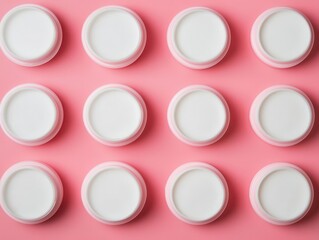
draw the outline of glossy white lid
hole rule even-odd
[[[274,163],[265,167],[256,174],[251,184],[250,193],[251,202],[257,214],[270,223],[278,225],[286,225],[294,223],[303,218],[310,208],[313,200],[313,187],[311,181],[304,171],[294,165],[285,163]]]
[[[89,133],[97,140],[104,144],[112,146],[120,146],[125,145],[135,140],[142,132],[146,123],[146,107],[141,97],[132,89],[126,86],[120,85],[112,85],[103,86],[94,91],[88,98],[85,104],[83,112],[83,117],[85,125]]]
[[[306,95],[300,90],[290,86],[274,86],[265,90],[258,95],[254,101],[251,108],[251,124],[257,135],[269,143],[278,146],[288,146],[296,144],[303,140],[308,135],[312,128],[314,123],[314,111],[312,103]]]
[[[177,93],[171,101],[168,110],[168,119],[169,125],[172,131],[179,139],[188,144],[196,146],[204,146],[215,142],[221,138],[227,129],[229,122],[229,110],[226,102],[222,96],[215,90],[206,86],[200,85],[193,85],[182,89]]]
[[[169,26],[167,38],[169,47],[174,57],[183,64],[188,67],[198,69],[202,69],[210,67],[218,63],[225,55],[229,47],[230,41],[230,33],[228,25],[225,19],[218,13],[211,9],[203,7],[193,7],[185,10],[176,15]]]
[[[109,162],[98,165],[89,172],[83,182],[82,189],[82,200],[85,208],[92,217],[103,223],[114,225],[126,223],[136,217],[143,208],[146,198],[146,189],[144,181],[138,172],[128,165],[116,162]]]
[[[49,89],[37,84],[23,84],[12,89],[2,98],[0,109],[0,119],[1,127],[8,136],[15,141],[21,144],[33,146],[42,144],[53,138],[60,128],[62,123],[63,115],[62,105],[56,95]]]
[[[296,65],[305,59],[311,50],[314,42],[314,35],[312,26],[309,20],[301,13],[295,9],[284,7],[276,7],[278,8],[273,8],[266,11],[261,15],[259,17],[254,24],[252,31],[252,41],[253,47],[258,56],[266,63],[274,67],[284,68]]]
[[[226,181],[220,172],[209,164],[198,162],[194,162],[185,164],[177,168],[170,176],[166,185],[166,200],[169,207],[173,214],[180,219],[190,224],[200,225],[201,224],[205,224],[215,220],[221,215],[227,205],[228,197],[228,189]]]
[[[38,5],[30,4],[23,4],[25,5],[20,5],[10,10],[3,18],[0,25],[0,41],[2,49],[9,59],[18,64],[25,66],[35,66],[40,65],[50,60],[57,52],[61,44],[62,36],[62,31],[59,22],[52,12],[45,8]]]
[[[63,195],[62,185],[57,175],[53,170],[42,164],[33,162],[21,162],[14,165],[5,172],[1,179],[0,190],[0,202],[3,209],[8,215],[17,221],[28,224],[36,224],[45,221],[53,215],[59,206],[62,200],[62,193]]]
[[[83,26],[82,35],[82,40],[84,48],[90,57],[99,64],[106,67],[115,68],[125,67],[135,61],[141,54],[144,48],[146,40],[146,31],[143,22],[136,13],[126,8],[118,6],[106,6],[108,7],[103,7],[93,12],[87,19]]]

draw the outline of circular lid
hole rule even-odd
[[[293,145],[303,140],[308,135],[312,128],[314,120],[314,110],[311,102],[305,94],[298,89],[288,86],[275,86],[265,90],[257,96],[252,106],[251,113],[251,119],[252,125],[257,135],[271,144],[279,146],[288,146]]]
[[[18,64],[22,65],[31,66],[39,65],[49,60],[47,55],[52,55],[52,51],[56,50],[59,39],[59,32],[55,16],[45,8],[35,5],[27,4],[18,6],[10,10],[2,19],[0,27],[0,41],[2,49],[9,58]]]
[[[259,171],[252,182],[251,189],[251,198],[253,206],[259,215],[267,221],[274,224],[283,225],[291,224],[299,220],[307,213],[311,206],[313,199],[313,188],[310,180],[306,173],[294,165],[282,163],[276,163],[268,166]]]
[[[0,202],[3,209],[9,216],[18,221],[25,223],[37,223],[48,216],[53,210],[56,205],[58,193],[54,181],[49,174],[38,166],[36,166],[31,163],[18,163],[7,170],[1,178],[0,197]]]
[[[198,146],[204,146],[215,142],[220,139],[227,129],[229,122],[229,110],[226,102],[218,92],[211,88],[205,86],[196,85],[190,86],[183,89],[176,94],[169,105],[168,114],[168,119],[170,127],[173,132],[179,139],[188,144]]]
[[[39,85],[31,84],[27,84],[23,85],[19,85],[8,92],[4,97],[1,103],[0,116],[1,125],[5,133],[11,138],[21,144],[30,145],[36,145],[44,143],[47,138],[52,136],[52,133],[56,131],[58,125],[60,113],[56,103],[51,95],[51,91]]]
[[[308,19],[298,11],[290,8],[284,8],[274,8],[265,12],[257,19],[255,29],[253,29],[257,43],[257,47],[265,62],[275,67],[291,67],[301,62],[309,53],[313,45],[313,29]]]
[[[181,220],[191,224],[205,224],[217,219],[225,209],[228,199],[228,189],[227,184],[221,173],[216,169],[210,165],[202,163],[189,163],[181,166],[174,171],[169,178],[166,187],[166,199],[169,207],[174,214]]]
[[[210,9],[202,7],[196,7],[187,9],[178,14],[171,22],[168,33],[168,43],[171,51],[177,60],[188,67],[201,69],[210,67],[218,63],[224,56],[229,48],[230,38],[230,32],[226,21],[220,14]]]
[[[98,165],[89,172],[84,181],[82,187],[82,200],[86,209],[92,217],[106,224],[123,224],[135,218],[143,208],[146,198],[146,189],[144,181],[138,172],[128,165],[121,163],[110,162]]]
[[[146,110],[145,105],[142,99],[133,89],[120,85],[105,85],[96,90],[90,95],[85,104],[83,114],[85,126],[92,136],[104,144],[114,146],[121,146],[129,143],[135,140],[140,135],[144,128],[146,121]]]
[[[104,66],[114,68],[127,66],[137,59],[144,49],[146,33],[144,25],[141,19],[137,15],[137,14],[126,8],[115,6],[107,6],[99,9],[93,12],[87,19],[83,27],[82,38],[85,49],[92,59]]]

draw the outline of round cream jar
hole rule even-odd
[[[268,88],[260,93],[255,99],[251,107],[250,114],[250,119],[252,127],[256,134],[262,139],[270,144],[278,146],[289,146],[294,145],[302,141],[310,132],[314,123],[315,115],[313,106],[310,100],[305,93],[294,87],[283,85],[279,85]]]
[[[205,7],[193,7],[182,11],[174,17],[169,26],[167,34],[167,40],[169,48],[174,58],[179,62],[185,66],[194,69],[204,69],[209,68],[215,65],[223,59],[229,49],[231,36],[229,27],[225,19],[220,14],[213,10]]]
[[[134,12],[127,8],[119,6],[108,6],[98,9],[90,14],[83,25],[82,34],[82,41],[85,51],[92,60],[104,67],[113,68],[122,68],[131,64],[139,58],[143,51],[146,43],[147,34],[144,24],[140,17]]]
[[[61,127],[63,120],[63,110],[61,102],[54,92],[44,86],[36,84],[24,84],[15,87],[8,92],[3,98],[0,105],[0,124],[5,134],[14,141],[20,144],[30,146],[37,146],[45,143],[52,139],[57,134]]]
[[[63,187],[60,179],[56,172],[50,167],[41,163],[30,161],[25,161],[14,164],[6,171],[1,178],[0,185],[0,204],[5,213],[13,219],[24,224],[36,224],[47,220],[53,216],[58,209],[62,201],[63,195]]]
[[[8,59],[17,64],[30,67],[41,65],[49,61],[56,55],[61,45],[62,39],[62,31],[60,23],[54,14],[47,9],[41,6],[33,4],[25,4],[12,8],[2,19],[0,25],[0,45],[3,52],[8,58]]]
[[[108,84],[110,85],[105,85],[97,89],[90,95],[86,101],[83,112],[83,118],[86,129],[92,137],[103,144],[111,146],[121,146],[126,145],[136,140],[142,133],[145,127],[147,119],[147,113],[146,106],[141,96],[136,91],[129,87],[117,84]]]
[[[193,162],[184,164],[173,171],[168,180],[165,189],[166,197],[166,201],[169,208],[174,215],[181,220],[189,224],[198,225],[206,224],[215,220],[222,214],[227,205],[229,193],[227,183],[222,174],[214,167],[208,164],[200,162]]]
[[[308,212],[312,205],[314,192],[312,183],[310,179],[304,171],[295,165],[287,163],[274,163],[268,165],[260,170],[254,177],[250,186],[250,200],[253,208],[258,215],[267,222],[277,225],[287,225],[292,224],[302,219]]]
[[[224,134],[229,126],[230,116],[228,105],[222,95],[215,90],[207,86],[201,85],[193,85],[184,88],[181,90],[174,96],[169,105],[167,115],[169,126],[174,135],[179,139],[185,143],[194,146],[204,146],[217,142]]]
[[[275,7],[263,12],[256,20],[252,28],[251,35],[251,41],[252,47],[257,56],[265,63],[273,67],[280,68],[288,68],[296,65],[300,63],[309,55],[314,43],[314,30],[308,18],[300,12],[294,9],[286,7]]]
[[[126,164],[118,162],[106,162],[96,166],[88,173],[83,182],[81,191],[83,204],[88,213],[95,219],[103,223],[111,225],[118,225],[126,223],[134,219],[142,210],[146,200],[147,192],[145,183],[141,175],[132,167]]]

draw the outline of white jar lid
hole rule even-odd
[[[98,141],[106,145],[113,146],[122,146],[131,143],[139,137],[143,131],[146,124],[147,114],[145,103],[139,94],[135,91],[127,86],[115,84],[108,84],[110,85],[105,85],[95,90],[88,98],[85,104],[83,112],[83,119],[87,130],[91,135],[94,138]]]
[[[203,7],[193,7],[185,10],[176,15],[170,24],[168,29],[167,36],[168,45],[171,52],[175,59],[187,67],[195,69],[203,69],[211,67],[223,59],[227,52],[230,44],[230,31],[226,20],[218,13],[211,9]]]
[[[61,102],[55,94],[49,89],[43,86],[35,84],[23,84],[11,89],[3,98],[0,107],[0,123],[2,128],[6,135],[16,142],[20,144],[31,146],[35,146],[43,144],[49,141],[58,133],[63,121],[63,110]]]
[[[315,115],[313,106],[310,100],[303,92],[296,88],[289,86],[274,86],[265,90],[258,95],[251,106],[250,117],[251,124],[253,129],[258,136],[265,141],[273,145],[280,146],[290,146],[298,143],[304,139],[310,132],[313,126]]]
[[[263,168],[256,174],[251,183],[250,190],[250,201],[256,213],[265,220],[273,224],[280,225],[288,225],[296,222],[302,219],[310,209],[313,201],[313,187],[310,179],[304,171],[298,167],[294,165],[286,163],[273,163]]]
[[[209,164],[198,162],[193,162],[182,165],[176,169],[174,171],[170,176],[166,185],[166,201],[170,209],[175,216],[186,223],[197,225],[206,224],[215,220],[220,216],[226,207],[228,200],[228,187],[226,181],[221,173],[215,168]]]
[[[294,66],[303,61],[309,55],[314,43],[314,33],[313,28],[309,20],[301,13],[295,9],[284,7],[277,7],[268,10],[261,14],[254,23],[251,34],[251,40],[252,46],[256,54],[262,61],[271,66],[279,68],[286,68]]]
[[[140,174],[135,169],[128,165],[120,162],[106,162],[108,163],[103,163],[95,167],[88,173],[83,182],[82,187],[82,201],[85,208],[90,215],[97,220],[105,224],[116,225],[127,223],[136,217],[141,211],[145,203],[147,194],[145,182]]]
[[[201,85],[193,85],[182,89],[177,93],[171,101],[168,110],[168,122],[171,130],[175,136],[185,143],[195,146],[203,146],[211,144],[219,140],[224,134],[228,128],[230,115],[227,103],[221,95],[215,90],[209,87]]]
[[[23,4],[25,5],[20,5],[10,10],[3,18],[0,25],[0,40],[1,48],[4,53],[10,60],[19,65],[31,67],[40,65],[45,63],[52,59],[55,56],[59,49],[62,41],[62,30],[59,21],[53,13],[47,9],[41,6],[33,4]]]
[[[53,169],[43,164],[35,162],[19,162],[8,169],[1,178],[0,187],[0,203],[2,208],[8,216],[19,222],[27,224],[35,224],[40,223],[52,217],[59,207],[62,201],[63,193],[63,188],[59,177]]]
[[[139,58],[144,49],[146,42],[146,30],[143,22],[136,13],[126,8],[118,6],[107,6],[96,10],[87,18],[83,26],[82,33],[82,40],[83,46],[89,57],[97,63],[105,67],[114,68],[121,68],[129,65]]]

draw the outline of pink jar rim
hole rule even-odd
[[[299,64],[308,56],[312,49],[314,44],[314,30],[312,25],[309,19],[300,11],[293,8],[287,7],[274,7],[263,12],[255,21],[252,28],[251,33],[251,42],[252,48],[259,59],[268,65],[277,68],[289,68]],[[263,47],[260,38],[259,39],[261,27],[263,24],[270,16],[284,10],[288,10],[293,11],[303,17],[308,24],[310,30],[311,38],[307,50],[302,53],[298,58],[292,59],[288,61],[284,61],[277,59],[273,57],[269,54],[267,52]]]
[[[13,88],[8,92],[6,93],[1,102],[0,107],[0,124],[4,132],[10,139],[19,144],[29,146],[38,146],[46,143],[55,137],[59,131],[63,123],[64,114],[62,104],[57,95],[53,91],[48,88],[38,84],[28,83],[30,84],[22,84],[17,86]],[[20,92],[28,89],[40,91],[50,98],[50,99],[54,105],[55,111],[55,119],[54,123],[46,133],[40,137],[36,139],[25,139],[18,136],[11,131],[7,123],[6,118],[6,114],[5,114],[7,106],[15,95]]]
[[[82,202],[84,207],[91,217],[100,222],[105,224],[112,225],[121,225],[127,223],[131,221],[139,215],[143,208],[145,204],[147,197],[147,190],[145,182],[141,174],[134,168],[126,163],[120,162],[110,161],[112,162],[105,162],[97,165],[88,172],[83,181],[81,189],[81,194]],[[113,221],[109,219],[104,218],[97,213],[93,208],[90,203],[88,193],[91,181],[100,173],[107,170],[113,169],[117,168],[125,171],[131,175],[137,183],[139,187],[139,203],[136,209],[135,208],[131,215],[123,219],[117,221]]]
[[[133,89],[125,85],[119,84],[108,84],[100,87],[93,91],[87,99],[84,106],[83,111],[83,121],[86,128],[89,134],[97,141],[105,145],[113,147],[123,146],[131,143],[138,139],[144,130],[147,122],[147,110],[146,105],[143,99],[140,94]],[[131,96],[132,96],[139,106],[141,115],[141,120],[138,127],[127,137],[120,139],[115,140],[107,139],[100,135],[94,128],[91,122],[90,117],[90,109],[95,99],[105,92],[110,90],[119,90],[129,94]]]
[[[177,14],[172,20],[168,28],[167,35],[167,41],[169,49],[174,58],[183,65],[189,68],[196,69],[206,69],[212,67],[218,63],[224,58],[227,53],[230,46],[231,38],[231,34],[230,29],[227,22],[223,16],[214,10],[206,7],[191,7],[186,9],[185,9]],[[219,18],[222,23],[226,33],[226,40],[223,48],[217,56],[209,60],[201,62],[192,60],[187,57],[180,51],[175,42],[175,34],[176,28],[179,23],[183,18],[192,13],[197,11],[205,11],[209,12]]]
[[[14,164],[5,171],[1,178],[0,185],[0,204],[4,212],[15,221],[25,224],[36,224],[41,223],[47,220],[53,216],[57,211],[62,203],[63,195],[63,186],[60,178],[56,171],[52,168],[46,164],[38,162],[32,161],[23,161]],[[7,204],[5,199],[4,194],[6,187],[7,181],[9,181],[11,177],[19,171],[28,169],[33,169],[42,172],[49,178],[51,183],[54,188],[54,202],[52,207],[44,214],[42,216],[35,219],[25,219],[15,215],[10,209]]]
[[[229,191],[228,186],[226,180],[222,174],[218,169],[207,163],[201,162],[188,162],[190,163],[183,164],[176,168],[171,174],[168,179],[166,184],[165,191],[166,202],[170,210],[173,214],[175,216],[182,221],[189,224],[196,225],[202,225],[207,224],[214,221],[220,217],[226,208],[228,203],[229,195]],[[190,218],[186,216],[181,212],[179,210],[175,205],[172,195],[173,195],[174,187],[179,178],[186,173],[193,170],[198,170],[196,169],[207,170],[214,174],[218,178],[223,187],[224,193],[223,203],[219,210],[207,219],[198,221]]]
[[[304,92],[297,88],[287,85],[275,85],[264,90],[256,97],[251,106],[250,113],[250,121],[252,128],[258,137],[259,137],[266,142],[270,144],[275,146],[284,147],[291,146],[297,144],[302,141],[308,136],[312,129],[314,124],[315,118],[315,113],[313,105],[309,98]],[[297,138],[290,140],[282,141],[275,138],[270,135],[263,129],[262,125],[259,121],[259,112],[261,107],[263,103],[270,95],[279,91],[288,91],[292,91],[298,94],[303,97],[303,99],[307,102],[310,112],[311,116],[311,120],[307,129],[302,135]]]
[[[59,21],[55,14],[46,8],[42,6],[35,4],[23,4],[17,6],[13,8],[8,12],[6,14],[1,21],[0,28],[0,42],[1,48],[5,56],[11,61],[16,64],[27,67],[32,67],[41,65],[46,63],[52,59],[58,52],[62,43],[63,34],[61,26]],[[49,17],[54,25],[54,34],[55,39],[45,53],[38,57],[33,59],[28,59],[20,57],[10,50],[4,38],[4,31],[5,25],[10,17],[11,17],[17,12],[21,10],[27,9],[28,8],[32,8],[42,12]]]
[[[147,38],[147,34],[145,26],[142,20],[137,13],[125,7],[121,6],[113,5],[105,6],[98,9],[91,13],[87,18],[83,25],[82,32],[82,41],[83,47],[86,52],[91,59],[98,64],[104,67],[111,68],[123,68],[130,65],[138,59],[142,53],[145,47]],[[98,55],[93,49],[89,41],[89,35],[90,27],[96,18],[107,11],[111,11],[113,10],[121,11],[130,14],[134,19],[139,27],[139,42],[134,51],[134,52],[123,58],[119,60],[112,60],[106,59]]]
[[[288,225],[293,224],[301,220],[308,213],[311,208],[313,202],[314,196],[314,191],[312,182],[306,172],[296,165],[284,162],[277,162],[268,165],[259,170],[251,181],[249,193],[251,205],[258,216],[270,223],[276,225]],[[296,215],[293,219],[285,220],[274,217],[264,209],[258,197],[259,193],[259,189],[263,181],[271,174],[277,171],[284,170],[287,169],[292,169],[296,171],[304,177],[308,185],[310,192],[310,197],[307,208],[297,216]]]
[[[206,146],[214,143],[221,139],[226,132],[228,128],[230,121],[230,113],[228,105],[224,98],[219,92],[212,88],[204,85],[190,85],[178,91],[172,99],[169,105],[167,112],[167,118],[169,126],[172,132],[178,139],[187,144],[193,146]],[[207,91],[211,93],[217,97],[220,101],[223,106],[225,113],[225,120],[223,126],[220,130],[218,134],[204,141],[200,141],[194,140],[184,134],[179,128],[175,120],[175,111],[177,106],[182,99],[186,96],[197,91]]]

